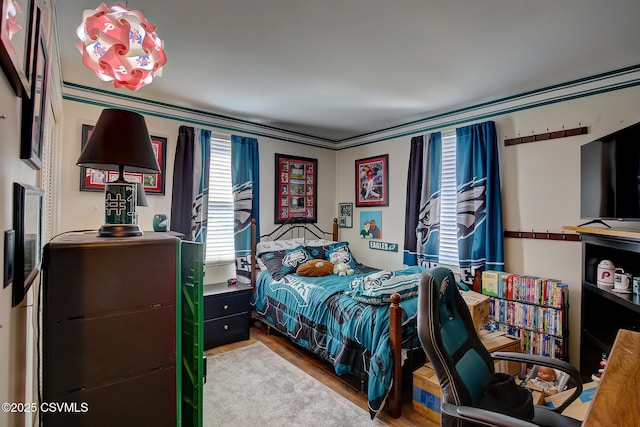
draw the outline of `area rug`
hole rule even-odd
[[[203,427],[268,426],[319,426],[382,426],[387,425],[378,419],[371,420],[368,412],[334,391],[275,353],[262,343],[258,342],[242,348],[207,358],[207,380],[203,390]]]

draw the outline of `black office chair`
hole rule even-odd
[[[490,354],[483,345],[474,328],[469,310],[458,289],[452,272],[446,268],[438,267],[429,270],[422,275],[420,282],[417,322],[419,338],[437,376],[442,390],[441,419],[443,426],[463,426],[472,425],[513,427],[514,426],[580,426],[580,421],[561,415],[562,411],[582,393],[582,382],[579,372],[571,365],[563,361],[540,356],[509,352],[498,352]],[[495,373],[494,359],[534,364],[540,366],[548,366],[568,373],[577,386],[573,394],[556,409],[534,404],[534,418],[528,421],[478,407],[484,392]]]

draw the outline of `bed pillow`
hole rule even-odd
[[[297,268],[296,273],[299,275],[309,277],[316,277],[325,276],[333,274],[334,264],[329,261],[322,259],[313,259],[303,263]]]
[[[256,244],[256,253],[258,256],[266,252],[270,252],[282,250],[292,249],[305,244],[303,238],[294,238],[292,239],[283,240],[265,241],[261,241]]]
[[[422,273],[404,274],[397,275],[391,271],[382,270],[365,276],[353,279],[350,284],[350,290],[345,292],[345,294],[361,302],[377,305],[387,304],[391,302],[391,297],[394,293],[398,293],[402,300],[413,297],[418,296],[418,286],[421,274]]]
[[[270,241],[261,241],[256,244],[256,261],[260,270],[267,270],[266,266],[260,257],[260,255],[269,252],[277,251],[295,248],[303,244],[304,240],[303,238],[292,238],[294,239],[289,239]]]
[[[328,257],[326,255],[327,251],[327,247],[326,245],[322,245],[316,246],[305,245],[305,248],[312,258],[317,259],[323,259],[328,260]]]
[[[266,252],[259,256],[262,262],[275,280],[279,280],[286,275],[295,272],[298,267],[305,262],[312,259],[302,245],[295,248],[276,251]]]
[[[357,263],[354,257],[349,248],[348,242],[338,242],[326,246],[325,258],[335,263],[339,262],[343,262],[347,264],[352,268],[355,268]]]

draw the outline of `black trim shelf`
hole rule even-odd
[[[640,296],[632,293],[618,293],[608,288],[603,288],[596,285],[598,277],[597,272],[599,263],[605,259],[611,261],[616,267],[620,267],[635,277],[640,276],[640,232],[629,230],[592,229],[584,227],[562,227],[566,229],[579,232],[582,237],[582,287],[580,357],[580,373],[585,381],[590,381],[591,374],[597,372],[602,355],[610,352],[619,329],[640,330]]]

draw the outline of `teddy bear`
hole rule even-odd
[[[339,276],[346,276],[353,275],[354,273],[354,269],[350,267],[347,263],[341,262],[339,262],[334,265],[333,273]]]

